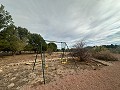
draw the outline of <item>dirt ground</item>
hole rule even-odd
[[[68,75],[64,77],[63,78],[51,83],[48,83],[50,84],[40,86],[40,85],[36,87],[32,88],[28,86],[27,86],[20,90],[120,90],[120,62],[116,61],[118,62],[114,62],[112,66],[105,67],[99,70],[90,71],[88,70],[81,70],[79,74]]]
[[[49,89],[56,90],[97,90],[119,90],[120,83],[115,84],[117,83],[116,82],[120,81],[119,77],[120,73],[120,63],[119,61],[115,62],[111,62],[114,64],[111,66],[103,67],[106,66],[102,64],[91,60],[85,63],[86,62],[78,62],[76,63],[72,61],[74,60],[68,60],[68,62],[66,63],[61,63],[61,60],[57,58],[55,57],[57,56],[50,56],[46,57],[45,79],[46,83],[47,84],[43,85],[42,71],[41,64],[40,56],[39,55],[36,64],[34,72],[33,69],[33,63],[35,58],[35,54],[31,54],[29,55],[21,55],[11,56],[1,57],[0,60],[0,90],[43,90],[51,90]],[[109,86],[110,83],[110,88],[106,89],[100,89],[104,86],[99,87],[99,83],[100,84]],[[103,84],[108,82],[108,84]],[[111,79],[111,78],[114,80],[108,80]]]

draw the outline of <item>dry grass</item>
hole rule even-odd
[[[110,51],[99,51],[101,52],[97,52],[93,53],[93,57],[100,60],[111,61],[117,61],[119,59],[115,57],[114,54],[110,53]]]

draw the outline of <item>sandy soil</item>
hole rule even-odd
[[[0,90],[17,90],[24,86],[25,85],[35,86],[42,85],[43,83],[42,72],[40,55],[39,54],[36,64],[34,72],[33,69],[33,63],[35,58],[35,54],[29,54],[27,55],[17,55],[13,57],[14,56],[9,56],[1,57],[0,60]],[[88,70],[98,69],[105,66],[99,63],[94,62],[90,62],[84,63],[86,62],[81,62],[77,63],[77,68],[73,61],[69,61],[66,63],[61,63],[61,60],[56,58],[56,56],[54,53],[51,58],[51,56],[47,56],[46,59],[46,65],[47,65],[45,69],[45,78],[46,84],[53,82],[67,75],[72,74],[76,72],[76,69],[79,70],[89,69]],[[59,57],[58,55],[57,57]]]
[[[114,62],[112,66],[108,66],[103,68],[99,70],[81,70],[78,74],[68,75],[64,77],[63,78],[51,83],[45,85],[39,86],[39,85],[35,87],[32,87],[26,86],[20,90],[120,90],[120,61],[115,61],[117,62]]]
[[[120,70],[120,63],[119,61],[115,62],[109,62],[113,65],[111,66],[106,66],[94,61],[82,62],[76,62],[75,64],[74,60],[70,60],[66,63],[61,63],[61,60],[56,58],[60,57],[59,55],[54,54],[51,56],[47,56],[46,59],[45,77],[46,83],[47,84],[43,85],[42,71],[41,64],[40,56],[39,55],[37,61],[34,72],[32,69],[33,69],[33,63],[35,58],[35,54],[29,54],[27,55],[22,55],[10,56],[0,57],[0,90],[51,90],[49,89],[56,90],[95,90],[93,89],[100,90],[119,90],[120,82],[119,78],[120,73],[119,68]],[[118,55],[118,58],[120,58],[120,55]],[[102,87],[106,89],[101,89]]]

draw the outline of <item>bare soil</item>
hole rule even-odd
[[[63,78],[45,85],[39,85],[35,87],[33,87],[27,86],[21,89],[22,90],[120,90],[120,62],[116,61],[118,62],[114,62],[112,66],[108,66],[103,68],[99,70],[94,70],[88,71],[90,70],[81,70],[79,73],[79,74],[68,75],[64,77]]]
[[[94,61],[90,60],[87,62],[75,62],[72,60],[68,60],[68,62],[66,63],[61,63],[61,59],[58,59],[56,55],[50,56],[47,55],[46,58],[46,62],[45,75],[46,85],[43,85],[42,71],[41,64],[41,60],[39,55],[36,64],[34,72],[33,69],[33,65],[35,57],[35,54],[30,54],[28,55],[23,55],[9,56],[1,57],[0,60],[0,90],[17,90],[21,89],[22,90],[37,90],[35,89],[42,90],[50,90],[50,88],[53,90],[86,90],[84,89],[79,89],[74,85],[79,85],[81,86],[81,82],[82,82],[86,83],[83,87],[85,88],[87,83],[89,84],[88,82],[94,82],[92,79],[94,79],[94,76],[98,77],[101,76],[104,80],[104,76],[100,73],[104,73],[105,72],[104,68],[102,69],[105,65],[102,64]],[[118,69],[120,65],[117,66],[116,64],[120,64],[120,63],[116,63],[114,68],[115,68],[111,70],[115,70],[117,67]],[[93,76],[90,80],[88,79],[91,74]],[[117,75],[119,70],[117,69],[118,70],[113,73],[117,72]],[[112,90],[118,90],[116,89],[109,89]],[[115,80],[117,80],[117,77],[115,77]],[[82,78],[83,76],[82,81],[81,80],[81,76]],[[99,89],[97,90],[101,90],[103,89]],[[109,71],[110,70],[106,71],[109,72]],[[120,75],[119,73],[118,77]],[[114,77],[114,76],[115,75],[111,76]],[[120,86],[119,83],[118,86]],[[119,62],[118,60],[117,62]],[[97,71],[97,75],[96,73]],[[106,75],[105,77],[107,77]],[[89,88],[88,90],[90,90]],[[92,88],[91,90],[93,90]]]

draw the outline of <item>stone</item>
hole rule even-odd
[[[34,84],[40,82],[38,83],[42,83],[43,82],[43,78],[42,77],[38,77],[36,78],[31,82],[30,83],[30,84]]]
[[[15,72],[17,69],[14,69]]]
[[[15,89],[20,90],[21,86],[20,88],[19,86]]]
[[[15,86],[14,85],[16,84],[12,83],[6,87],[10,88]]]
[[[10,80],[12,81],[16,79],[16,77],[14,77]]]
[[[92,66],[93,70],[96,70],[96,67],[94,66]]]
[[[33,63],[25,63],[25,65],[31,65]]]
[[[28,77],[31,78],[35,78],[36,76],[36,74],[34,73],[30,73]]]
[[[63,74],[63,71],[59,69],[57,70],[57,74]]]
[[[45,67],[46,68],[50,67],[46,64]]]
[[[0,73],[3,72],[2,68],[1,70],[0,68]]]
[[[7,65],[11,66],[14,66],[16,64],[13,63],[11,63]]]
[[[101,66],[101,64],[97,64],[97,66]]]
[[[51,67],[51,70],[56,70],[56,67]]]
[[[27,78],[23,78],[25,79],[22,79],[22,81],[26,81],[25,82],[29,80]]]
[[[8,74],[7,73],[5,77],[9,77],[13,74],[11,73]]]
[[[62,64],[66,64],[68,62],[61,62]]]

